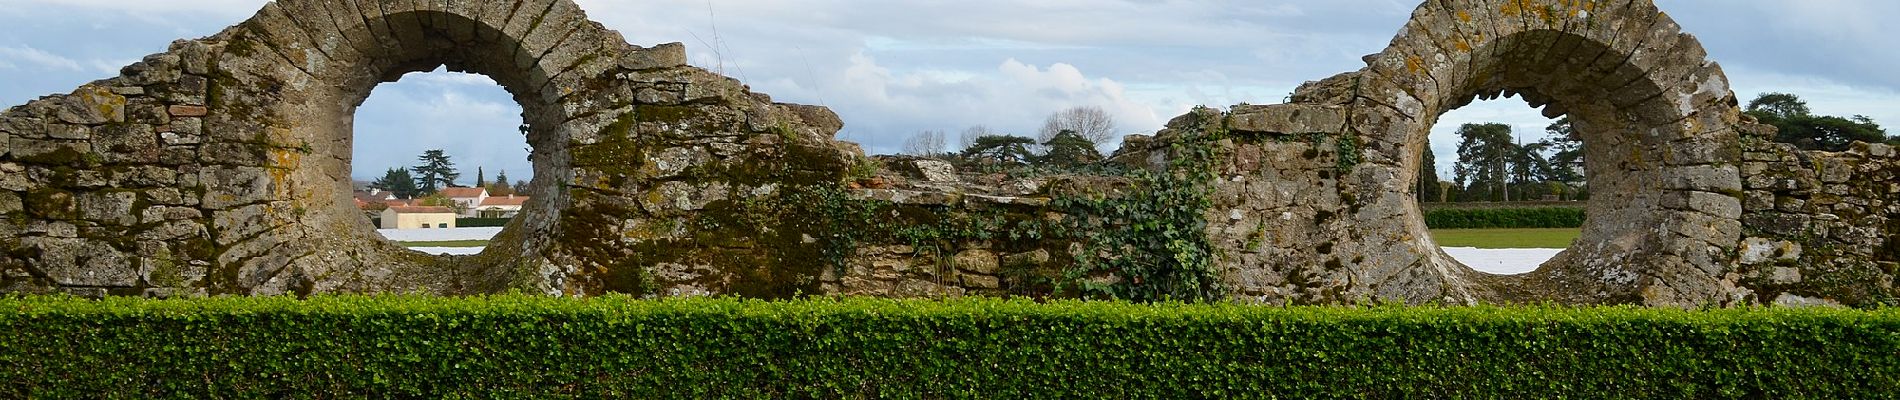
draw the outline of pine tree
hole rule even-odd
[[[421,195],[428,195],[437,193],[441,188],[453,187],[460,175],[456,170],[453,163],[443,150],[435,149],[426,151],[417,160],[422,163],[409,169],[414,172],[416,184]]]
[[[1085,137],[1072,130],[1062,130],[1047,141],[1041,144],[1049,150],[1042,158],[1043,164],[1064,168],[1071,168],[1099,161],[1103,158],[1100,152],[1095,148],[1095,144]]]
[[[982,161],[992,163],[996,165],[1018,165],[1027,164],[1033,157],[1027,147],[1037,143],[1033,139],[1025,137],[1015,136],[992,135],[977,138],[974,145],[963,152],[962,156],[973,161]]]
[[[1436,157],[1431,147],[1429,139],[1425,143],[1419,170],[1418,182],[1416,193],[1419,202],[1442,202],[1444,189],[1440,184],[1440,180],[1436,168]]]
[[[475,187],[484,188],[488,186],[488,183],[485,177],[485,173],[482,166],[478,166],[478,172]]]

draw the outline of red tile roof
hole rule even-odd
[[[393,206],[388,209],[401,214],[453,214],[455,210],[445,207],[420,207],[398,206]]]
[[[484,200],[479,206],[520,206],[525,204],[531,198],[527,196],[508,196],[506,197],[490,197]]]
[[[461,187],[452,187],[439,190],[439,193],[446,197],[453,198],[476,198],[481,196],[486,193],[486,189],[481,188]]]

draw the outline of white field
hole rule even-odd
[[[488,228],[462,228],[440,229],[417,229],[399,230],[383,229],[377,231],[385,237],[396,242],[445,241],[488,240],[499,234],[503,228],[496,227]]]
[[[1478,271],[1504,275],[1521,274],[1530,272],[1559,253],[1563,249],[1485,249],[1446,247],[1445,251],[1451,256]],[[502,228],[489,228],[420,229],[414,230],[378,230],[386,237],[398,242],[481,240],[487,240],[498,234]],[[471,255],[483,251],[481,247],[463,248],[414,248],[414,250],[432,254]]]
[[[1477,271],[1502,275],[1512,275],[1532,272],[1564,249],[1484,249],[1453,247],[1442,248],[1449,255]]]

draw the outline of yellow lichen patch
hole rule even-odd
[[[1458,50],[1462,52],[1470,52],[1473,48],[1468,40],[1462,38],[1458,38],[1454,43],[1454,47]]]
[[[1547,6],[1542,8],[1536,9],[1538,15],[1547,25],[1556,26],[1558,23],[1558,16],[1559,14],[1553,7]]]
[[[1499,10],[1500,14],[1504,16],[1515,16],[1519,15],[1523,12],[1524,8],[1522,4],[1523,0],[1506,0]]]
[[[1423,73],[1424,67],[1422,58],[1415,56],[1411,56],[1406,59],[1406,65],[1409,71],[1415,74]]]
[[[1458,18],[1463,22],[1470,22],[1472,18],[1470,14],[1466,11],[1460,10],[1457,14]]]
[[[300,167],[304,154],[296,149],[274,148],[270,152],[271,166],[265,170],[270,174],[272,186],[280,195],[291,188],[289,175]]]
[[[95,110],[109,122],[119,122],[124,121],[124,110],[128,100],[124,97],[113,93],[108,88],[86,84],[73,93],[86,106]]]

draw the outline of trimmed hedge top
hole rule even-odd
[[[1523,307],[1420,308],[1408,307],[1326,308],[965,299],[938,301],[827,299],[779,302],[726,299],[637,300],[621,296],[581,300],[501,295],[475,298],[400,297],[226,298],[196,300],[80,299],[50,297],[0,298],[0,398],[143,398],[166,397],[293,398],[361,397],[904,398],[1378,398],[1408,397],[1547,398],[1892,398],[1900,395],[1900,310],[1748,309],[1693,311],[1663,309]]]
[[[1424,212],[1425,223],[1432,229],[1493,229],[1562,228],[1581,228],[1586,220],[1585,209],[1569,207],[1523,208],[1500,207],[1498,208],[1449,208],[1431,209]]]

